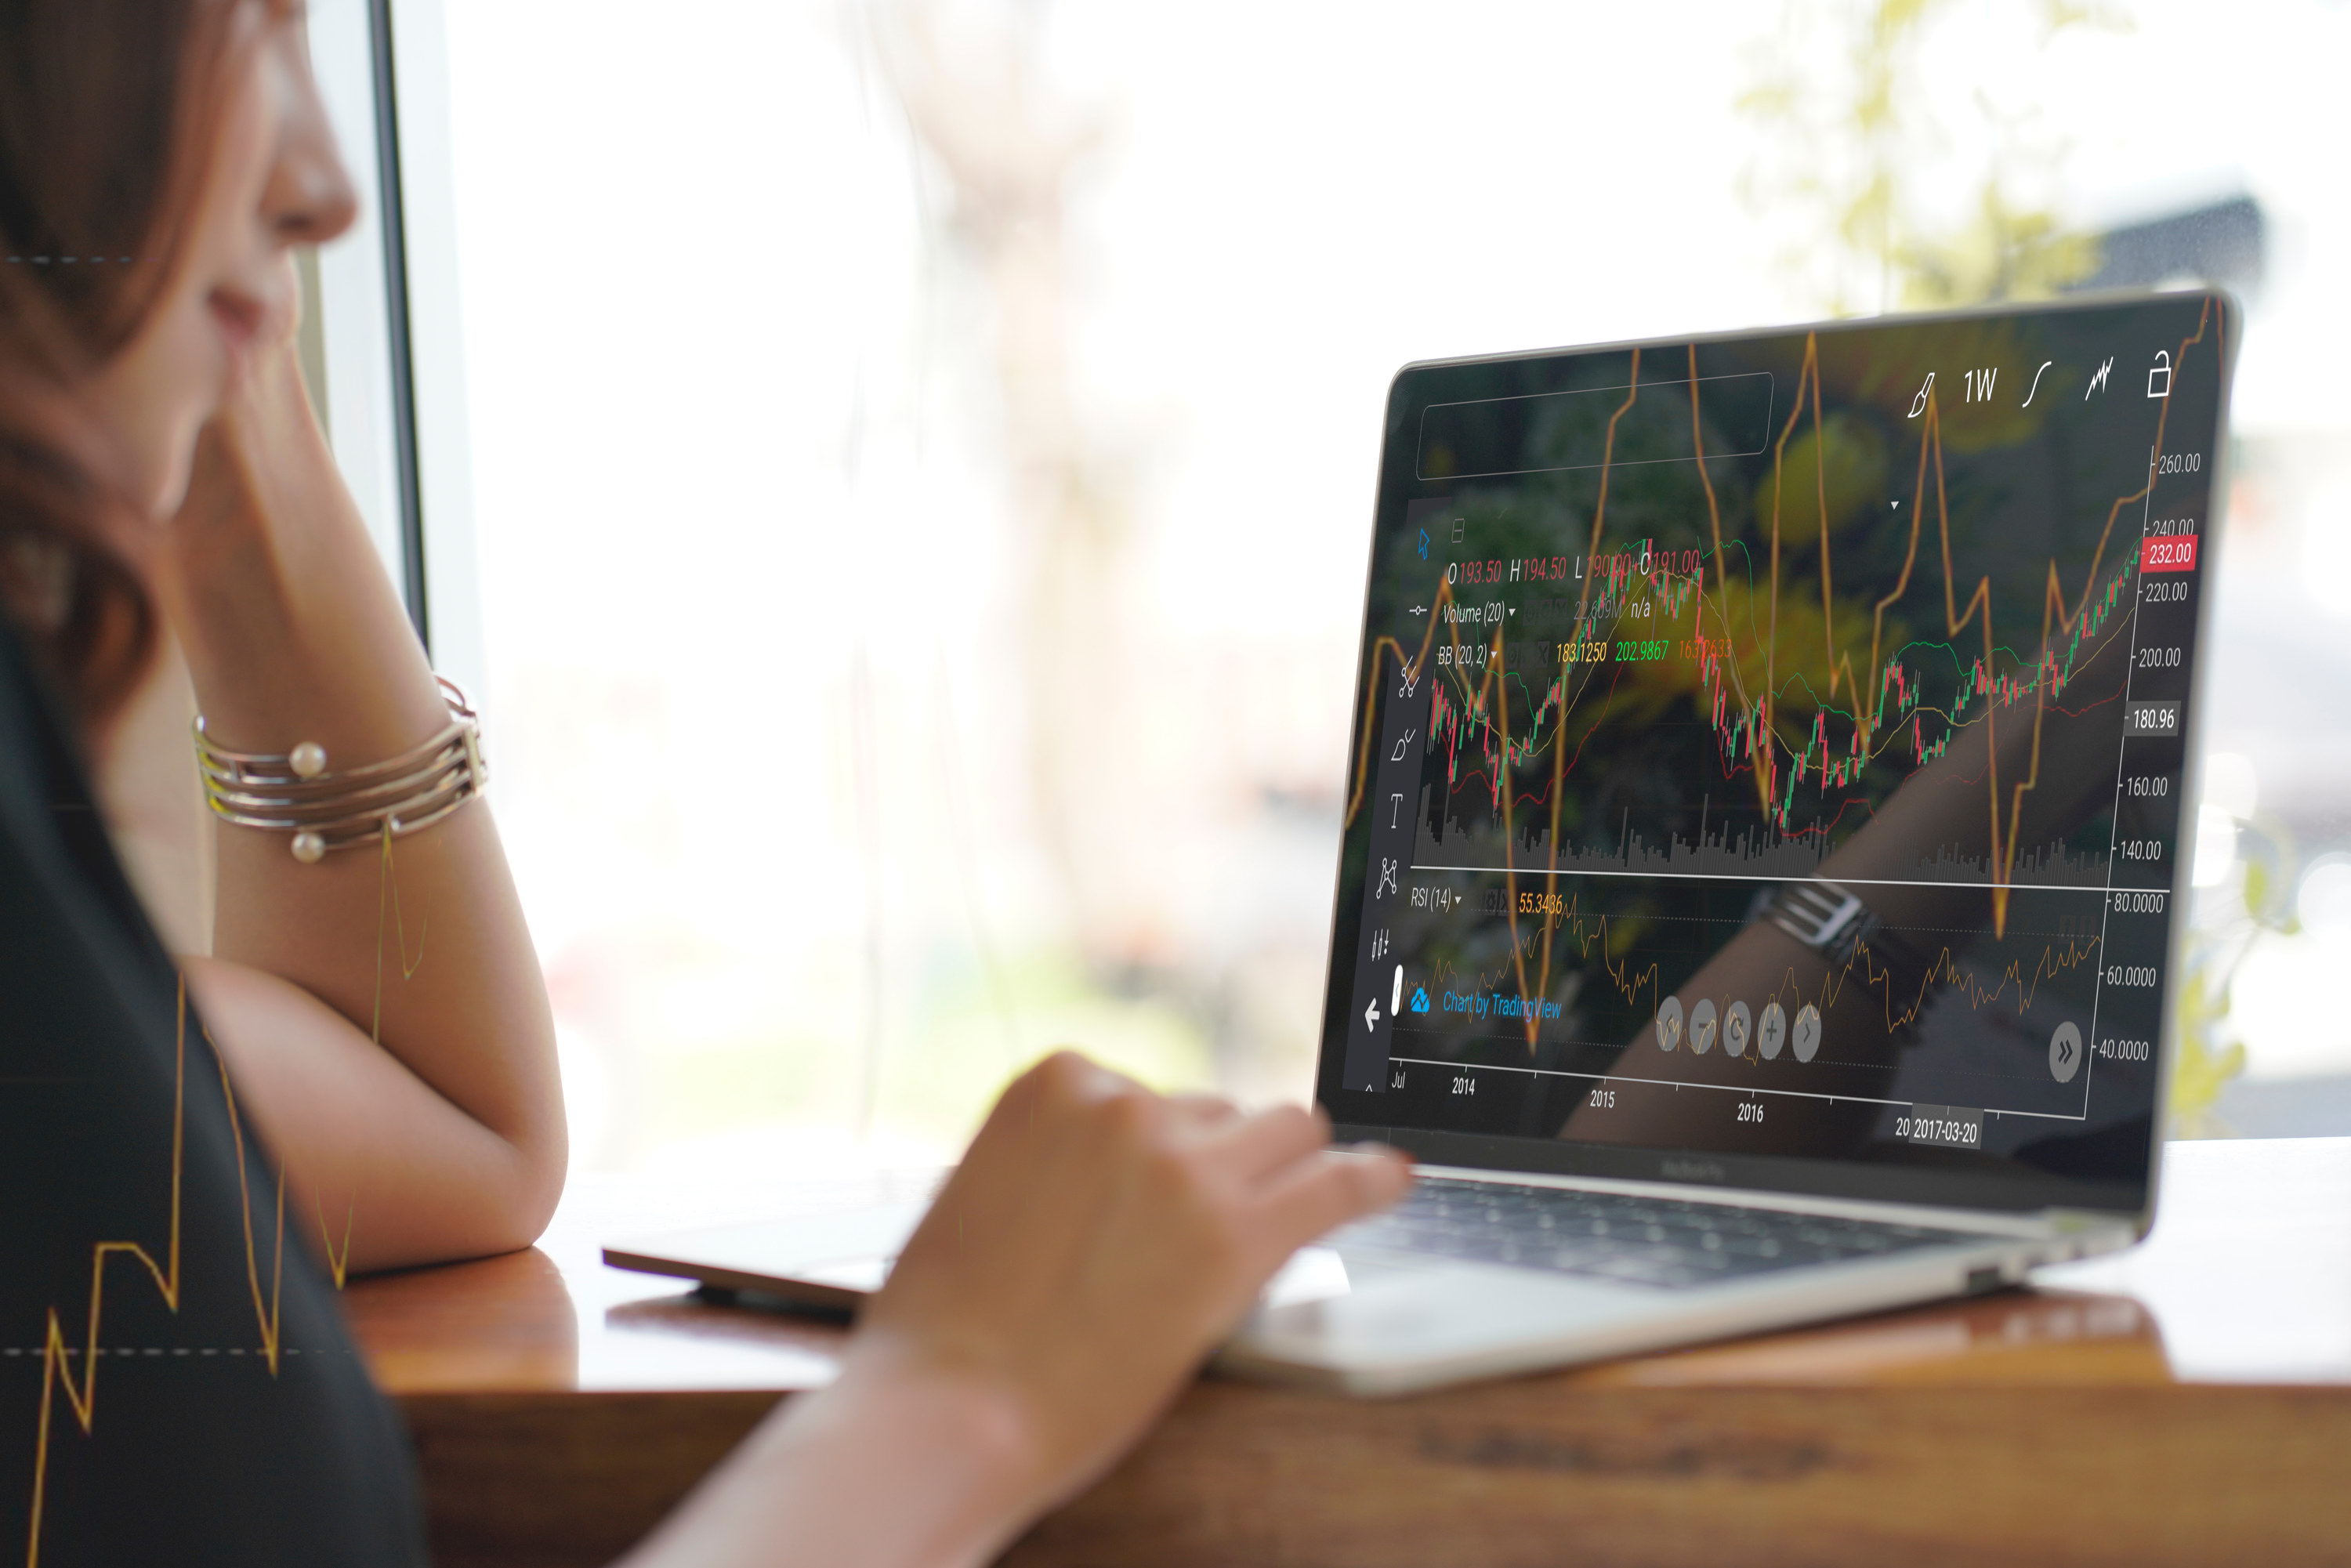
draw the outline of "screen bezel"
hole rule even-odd
[[[1333,877],[1332,916],[1315,1093],[1340,1142],[1374,1140],[1401,1147],[1421,1163],[1508,1173],[1654,1181],[1873,1202],[2009,1212],[2060,1210],[2133,1217],[2142,1235],[2153,1216],[2179,1012],[2167,984],[2156,1039],[2155,1096],[2142,1181],[2093,1181],[2030,1171],[1959,1171],[1836,1158],[1813,1159],[1590,1144],[1395,1126],[1361,1115],[1379,1095],[1340,1087],[1352,994],[1353,962],[1363,926],[1359,902],[1346,898],[1345,867],[1353,832],[1343,821]],[[1465,369],[1631,351],[1761,341],[1813,333],[1826,335],[2210,300],[2220,315],[2219,370],[2201,576],[2208,585],[2224,539],[2230,398],[2243,314],[2234,296],[2218,287],[2189,291],[2121,291],[2078,295],[2056,301],[1812,323],[1417,361],[1400,368],[1389,384],[1375,486],[1353,695],[1368,691],[1373,586],[1383,513],[1393,503],[1399,510],[1413,484],[1418,425],[1411,413],[1435,400],[1417,392],[1429,382]],[[2196,595],[2196,662],[2190,670],[2182,775],[2183,801],[2199,799],[2212,593]],[[2167,950],[2167,977],[2182,964],[2189,925],[2185,904],[2198,813],[2183,805],[2171,872],[2172,919]],[[1353,699],[1343,800],[1352,798],[1364,760],[1364,730],[1377,718],[1371,703]]]

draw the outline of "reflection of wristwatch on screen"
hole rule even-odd
[[[1906,939],[1884,923],[1855,893],[1834,882],[1814,878],[1781,884],[1763,907],[1762,917],[1836,966],[1849,965],[1865,946],[1873,961],[1865,973],[1872,977],[1891,977],[1896,1001],[1922,991],[1929,977],[1928,963]]]

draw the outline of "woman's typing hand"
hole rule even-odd
[[[934,1379],[991,1403],[1003,1421],[1023,1520],[1068,1498],[1108,1469],[1144,1431],[1296,1249],[1342,1224],[1395,1203],[1409,1186],[1409,1165],[1395,1151],[1332,1153],[1322,1114],[1290,1106],[1247,1116],[1216,1097],[1165,1098],[1071,1052],[1047,1059],[1008,1087],[879,1294],[863,1312],[843,1380]]]
[[[1106,1471],[1136,1442],[1293,1250],[1336,1226],[1395,1202],[1409,1185],[1409,1166],[1391,1150],[1333,1154],[1322,1115],[1295,1107],[1247,1115],[1212,1096],[1162,1097],[1071,1052],[1042,1061],[1009,1086],[857,1326],[836,1383],[789,1402],[629,1559],[630,1568],[808,1562],[833,1568],[967,1568],[991,1559],[1028,1524]]]

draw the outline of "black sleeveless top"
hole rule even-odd
[[[318,1219],[287,1208],[280,1249],[277,1166],[250,1124],[234,1123],[219,1060],[180,996],[176,972],[113,857],[66,725],[12,631],[0,622],[0,1563],[37,1559],[40,1568],[140,1563],[411,1565],[427,1560],[406,1437],[358,1357],[309,1243]]]

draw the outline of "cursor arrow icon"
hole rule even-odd
[[[1374,1030],[1380,1017],[1375,998],[1367,1005],[1364,1015],[1367,1030]]]

